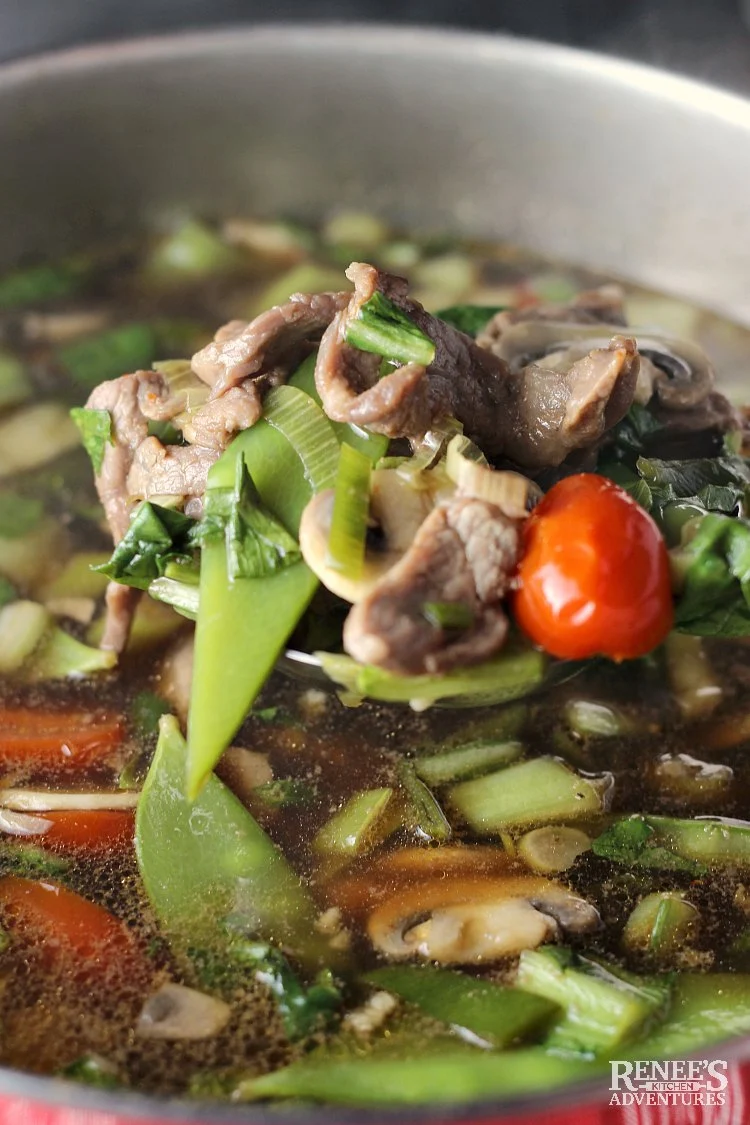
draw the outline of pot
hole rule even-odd
[[[695,301],[750,325],[750,206],[750,102],[641,66],[528,41],[413,28],[358,27],[271,27],[187,35],[78,50],[7,66],[0,74],[0,268],[27,254],[53,257],[99,238],[174,219],[180,212],[290,214],[314,219],[333,205],[380,211],[407,228],[449,229],[513,242]],[[550,1122],[555,1125],[650,1121],[651,1110],[613,1106],[606,1081],[497,1105],[371,1112],[353,1110],[233,1108],[160,1102],[136,1095],[88,1090],[49,1079],[0,1070],[0,1125],[159,1125],[163,1122],[340,1125]],[[750,1042],[734,1041],[708,1051],[730,1065],[724,1107],[667,1110],[669,1122],[741,1122],[750,1087]]]

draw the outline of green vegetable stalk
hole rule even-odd
[[[347,343],[363,351],[376,354],[396,363],[414,363],[426,366],[433,362],[435,355],[435,345],[425,333],[403,312],[391,301],[377,290],[371,298],[361,306],[357,317],[348,322],[345,333]]]

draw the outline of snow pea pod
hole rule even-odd
[[[238,729],[317,587],[317,579],[302,561],[262,577],[228,579],[226,544],[215,540],[202,548],[198,620],[196,627],[193,682],[188,726],[187,793],[193,799]],[[238,460],[243,457],[262,502],[293,536],[297,536],[301,513],[314,492],[334,485],[340,447],[322,410],[301,390],[287,386],[274,389],[266,398],[263,418],[236,438],[209,472],[208,489],[233,487]]]
[[[318,910],[303,884],[280,851],[235,796],[211,773],[196,801],[190,805],[183,793],[186,746],[175,717],[166,714],[159,720],[159,738],[155,755],[137,808],[135,847],[141,875],[154,911],[172,944],[185,955],[190,948],[220,950],[233,940],[225,925],[227,916],[246,917],[255,935],[284,945],[301,963],[311,967],[331,961],[330,950],[313,926]]]

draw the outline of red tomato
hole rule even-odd
[[[661,644],[672,626],[673,610],[668,557],[665,543],[654,521],[624,490],[606,478],[593,474],[580,474],[563,479],[550,490],[527,520],[524,531],[524,549],[518,569],[518,588],[513,600],[513,611],[519,626],[533,641],[556,657],[576,659],[602,655],[618,660],[642,656]]]

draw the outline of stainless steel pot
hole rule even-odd
[[[89,48],[11,65],[0,72],[0,266],[27,254],[53,255],[111,233],[164,221],[182,211],[318,215],[338,204],[380,211],[408,227],[455,230],[508,240],[692,299],[750,324],[750,102],[657,71],[533,42],[419,29],[360,27],[272,27],[146,40],[114,47]],[[116,1125],[127,1120],[345,1122],[550,1121],[596,1125],[623,1119],[607,1107],[606,1083],[513,1104],[389,1113],[184,1108],[130,1096],[71,1089],[53,1081],[0,1072],[0,1125]],[[742,1121],[742,1079],[738,1066],[732,1080],[734,1113],[722,1120]],[[722,1046],[721,1058],[750,1056],[750,1042]]]

